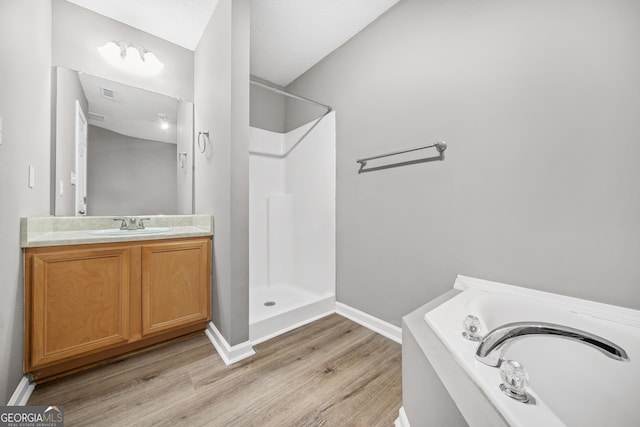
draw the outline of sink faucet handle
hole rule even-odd
[[[127,218],[113,218],[114,221],[121,221],[120,228],[121,230],[125,230],[128,229],[128,223]]]
[[[145,218],[139,218],[138,221],[138,229],[144,229],[145,227],[143,221],[147,221],[151,219],[152,218],[147,217]]]

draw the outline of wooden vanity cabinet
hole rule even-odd
[[[210,315],[211,237],[31,248],[25,249],[25,336],[24,371],[32,374],[36,382],[44,382],[164,341],[205,329]]]

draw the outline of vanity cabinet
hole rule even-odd
[[[175,239],[29,248],[25,248],[25,372],[31,373],[37,382],[44,382],[164,341],[205,329],[210,315],[211,237]]]

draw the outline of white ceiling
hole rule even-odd
[[[219,0],[66,0],[105,16],[139,29],[188,49],[195,50],[202,35]]]
[[[84,73],[80,73],[79,78],[89,105],[89,113],[88,122],[93,125],[107,129],[131,137],[176,144],[177,140],[177,100],[168,96],[104,79]],[[167,130],[161,130],[158,114],[164,115],[170,126]],[[102,95],[102,89],[107,89],[114,92],[113,100],[106,98]],[[104,116],[104,120],[95,120],[91,118],[92,113]]]
[[[397,2],[399,0],[251,0],[251,74],[282,86],[286,86],[348,40],[359,32]]]
[[[251,0],[251,74],[285,87],[372,22],[399,0]],[[191,50],[195,49],[219,0],[67,0],[73,3],[137,28]]]

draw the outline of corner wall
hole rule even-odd
[[[194,145],[194,106],[192,102],[178,100],[177,115],[177,153],[185,153],[183,164],[178,156],[177,175],[177,213],[181,215],[193,214],[193,191],[192,187],[193,181],[193,157],[195,153],[193,149]]]
[[[381,17],[286,88],[291,91],[333,106],[337,114],[337,300],[399,326],[401,316],[450,289],[457,273],[639,309],[640,198],[638,194],[640,145],[640,3],[627,0],[506,1],[436,0],[403,0]],[[360,174],[355,159],[433,143],[440,140],[448,141],[446,160]]]
[[[23,267],[20,245],[20,217],[49,215],[50,199],[51,79],[51,2],[36,0],[4,1],[0,3],[0,98],[0,114],[3,124],[3,140],[0,146],[0,291],[0,394],[0,404],[6,404],[22,377],[23,345]],[[28,165],[35,166],[35,185],[32,189],[28,187]]]
[[[255,85],[250,85],[250,126],[252,127],[280,133],[285,133],[285,96]],[[283,89],[275,84],[251,75],[251,79],[270,86]]]
[[[248,152],[249,134],[249,0],[220,0],[195,52],[194,58],[195,132],[210,131],[209,143],[205,153],[195,153],[195,173],[196,213],[214,214],[215,218],[212,307],[213,322],[230,345],[235,345],[249,340],[249,157]]]
[[[76,113],[76,101],[77,99],[86,118],[88,114],[88,102],[79,79],[77,72],[61,67],[56,67],[51,71],[56,75],[51,84],[56,84],[54,101],[55,109],[55,141],[52,137],[51,145],[55,146],[55,179],[52,186],[53,196],[55,200],[55,216],[74,216],[76,212],[75,195],[75,185],[71,185],[71,174],[76,168],[75,163]],[[59,186],[62,181],[64,191],[61,196]]]

